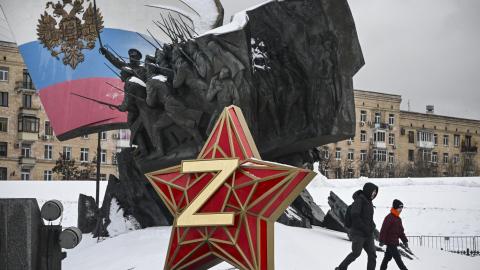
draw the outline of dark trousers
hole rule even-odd
[[[389,262],[392,258],[394,259],[396,263],[400,270],[408,270],[406,266],[404,264],[401,258],[401,256],[397,248],[397,246],[393,245],[387,245],[386,251],[383,260],[381,264],[380,270],[386,270]]]
[[[354,261],[360,256],[362,249],[364,249],[368,256],[367,270],[375,270],[376,262],[376,250],[373,236],[371,237],[351,236],[352,244],[352,251],[341,263],[338,268],[341,270],[346,270],[350,264]]]

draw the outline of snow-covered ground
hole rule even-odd
[[[157,227],[130,232],[98,243],[93,239],[85,239],[77,248],[68,252],[68,256],[63,263],[63,270],[82,270],[86,269],[93,270],[147,270],[162,269],[169,242],[171,227]],[[349,252],[351,243],[346,240],[345,234],[327,230],[321,228],[307,229],[289,227],[276,223],[275,228],[275,270],[297,270],[334,269]],[[414,250],[420,260],[405,260],[406,265],[412,270],[440,269],[445,270],[478,270],[480,265],[480,257],[473,258],[430,249],[414,247]],[[348,269],[353,270],[364,270],[366,266],[366,255],[362,254]],[[211,269],[220,270],[232,269],[230,265],[223,263]],[[377,262],[379,264],[384,255],[379,252]],[[392,260],[389,269],[398,269]]]
[[[475,236],[480,235],[480,177],[448,178],[425,178],[371,179],[364,178],[355,180],[350,179],[334,180],[327,180],[320,176],[314,179],[307,188],[316,202],[325,212],[329,209],[328,198],[330,191],[334,192],[348,204],[353,201],[352,194],[357,190],[362,188],[364,183],[370,181],[379,186],[379,192],[377,198],[373,201],[376,207],[374,219],[379,228],[384,218],[389,212],[393,199],[399,199],[406,205],[401,215],[407,235],[432,235],[463,236]]]
[[[378,227],[387,212],[393,199],[398,198],[404,202],[405,208],[402,215],[408,235],[480,235],[480,177],[472,178],[375,179],[327,180],[320,175],[307,187],[315,200],[326,212],[328,208],[327,198],[331,189],[348,203],[352,203],[351,194],[369,180],[380,187],[378,196],[375,201],[376,208],[375,219]],[[74,249],[68,251],[68,256],[63,262],[63,269],[68,270],[129,270],[140,270],[161,269],[168,246],[171,227],[156,227],[124,233],[97,243],[90,235],[85,235],[80,245]],[[275,230],[275,261],[277,270],[334,269],[349,251],[350,245],[344,234],[319,228],[309,229],[293,228],[276,223]],[[37,198],[40,205],[48,199],[59,199],[65,206],[63,226],[75,226],[77,218],[77,201],[79,193],[95,196],[95,182],[74,181],[52,182],[37,181],[21,182],[0,182],[0,198],[22,198],[30,197]],[[412,247],[420,259],[406,262],[409,269],[480,270],[480,257],[473,258],[426,248]],[[366,257],[364,253],[349,269],[354,270],[366,269]],[[223,270],[232,267],[224,263],[212,269]],[[106,187],[106,182],[101,182],[101,198]],[[378,252],[378,264],[384,255]],[[397,269],[392,261],[390,269]]]

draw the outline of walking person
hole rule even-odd
[[[377,196],[378,188],[374,183],[366,183],[361,191],[359,190],[353,194],[354,201],[350,209],[351,226],[350,231],[350,236],[352,243],[352,251],[341,263],[335,270],[347,270],[348,266],[360,256],[362,249],[364,249],[368,256],[367,270],[374,270],[376,265],[376,250],[374,242],[374,236],[375,224],[373,220],[374,208],[372,201]]]
[[[404,264],[402,260],[397,247],[399,246],[399,240],[400,238],[407,249],[408,247],[408,240],[405,235],[404,230],[401,219],[399,216],[403,209],[403,203],[399,200],[395,199],[392,204],[391,213],[386,216],[383,223],[380,233],[379,238],[380,246],[386,245],[386,251],[383,260],[381,264],[380,270],[386,270],[388,265],[389,261],[393,258],[400,270],[408,270]]]

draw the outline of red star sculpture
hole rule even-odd
[[[274,223],[283,212],[315,176],[315,172],[272,162],[262,161],[240,109],[234,105],[224,109],[196,161],[183,161],[181,165],[146,174],[149,180],[175,219],[164,269],[208,269],[224,260],[240,269],[263,270],[274,270]]]

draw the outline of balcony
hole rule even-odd
[[[383,149],[387,148],[386,142],[378,141],[374,141],[373,143],[373,147],[376,148],[383,148]]]
[[[432,141],[417,141],[417,146],[418,148],[429,149],[433,149],[434,147],[434,142]]]
[[[19,162],[21,167],[24,168],[31,168],[35,166],[36,162],[36,158],[32,157],[20,157],[20,161]]]
[[[116,147],[119,148],[126,148],[130,147],[130,137],[131,135],[129,130],[121,130],[117,133],[112,134],[113,139],[116,140]]]
[[[26,132],[18,132],[18,137],[17,137],[19,141],[31,141],[29,142],[37,141],[39,139],[39,135],[38,133]]]
[[[461,152],[464,153],[476,153],[478,152],[478,148],[479,147],[470,145],[463,143],[462,143],[461,148]]]
[[[27,93],[36,93],[36,90],[32,82],[18,81],[15,84],[15,90]]]
[[[376,129],[386,130],[387,129],[391,129],[389,124],[387,123],[377,123],[373,122],[371,126],[372,127]]]
[[[20,107],[20,114],[25,115],[29,115],[36,116],[40,110],[40,107]]]

